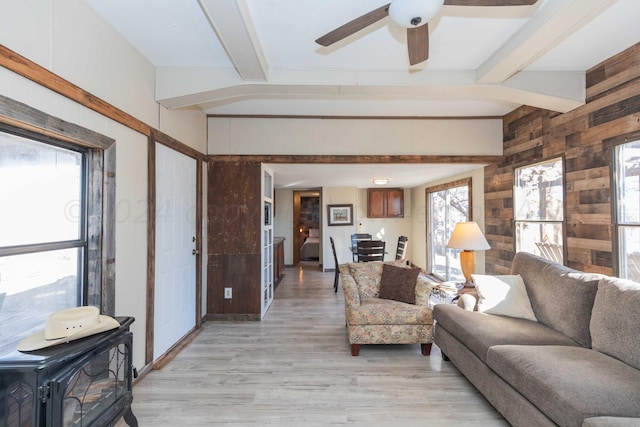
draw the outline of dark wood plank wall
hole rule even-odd
[[[237,315],[249,320],[259,320],[261,309],[261,238],[262,226],[260,222],[263,203],[261,184],[262,169],[260,162],[239,162],[213,161],[208,163],[208,245],[207,288],[207,315],[208,319],[232,318]],[[232,299],[224,299],[224,287],[232,287]]]
[[[557,156],[565,156],[565,184],[567,265],[580,270],[615,275],[615,250],[613,246],[611,167],[612,148],[615,144],[640,138],[640,42],[621,53],[587,71],[586,82],[587,104],[564,114],[523,106],[503,118],[504,139],[504,163],[485,167],[485,231],[492,248],[486,252],[486,273],[491,274],[508,274],[515,251],[513,224],[513,171],[515,167]]]

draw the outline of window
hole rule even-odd
[[[640,282],[640,140],[615,146],[614,151],[614,173],[615,191],[614,203],[616,236],[617,240],[618,268],[619,276],[625,278]]]
[[[446,245],[457,222],[469,221],[469,213],[471,209],[471,178],[427,189],[428,222],[428,234],[427,253],[429,269],[431,274],[443,280],[452,281],[465,281],[461,270],[458,250],[447,249]]]
[[[22,338],[42,329],[45,319],[51,312],[81,304],[99,307],[104,314],[113,315],[115,310],[115,197],[116,141],[109,137],[58,118],[6,97],[0,96],[0,195],[0,355],[15,350],[15,344]]]
[[[42,328],[48,315],[57,310],[81,305],[86,278],[88,245],[86,215],[87,161],[86,150],[23,131],[2,128],[0,132],[0,199],[3,207],[0,211],[0,354],[13,349],[16,341]]]
[[[516,252],[522,251],[536,254],[553,261],[563,264],[564,220],[564,201],[563,162],[562,158],[558,158],[515,169],[514,200],[515,240]]]

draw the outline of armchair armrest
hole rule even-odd
[[[340,265],[340,274],[344,295],[345,304],[347,308],[356,307],[360,306],[360,297],[357,285],[354,278],[350,274],[348,266]]]
[[[430,296],[433,291],[434,287],[434,283],[424,280],[418,277],[416,285],[415,304],[418,305],[426,306],[430,305]]]

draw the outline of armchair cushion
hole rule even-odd
[[[353,309],[348,312],[348,324],[355,325],[427,325],[433,323],[432,310],[427,306],[407,305],[403,302],[378,298],[369,298],[361,301],[361,305]]]
[[[383,264],[379,293],[379,298],[393,300],[403,302],[410,304],[415,304],[416,288],[417,279],[420,272],[420,268],[408,268],[398,267],[388,264]]]

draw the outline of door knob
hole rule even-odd
[[[196,255],[199,254],[199,251],[195,249],[192,250],[192,255]]]

